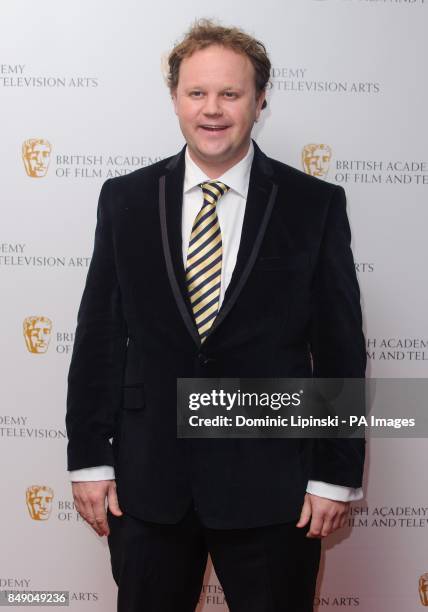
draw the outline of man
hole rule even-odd
[[[94,251],[81,304],[69,377],[67,424],[69,462],[76,508],[100,535],[108,535],[114,577],[119,587],[118,611],[193,611],[198,602],[208,551],[232,612],[312,611],[321,539],[344,524],[350,499],[360,499],[365,442],[358,440],[252,439],[177,439],[176,382],[179,377],[364,377],[366,359],[358,287],[351,250],[344,191],[267,157],[251,139],[251,130],[264,107],[270,64],[263,45],[237,28],[224,28],[204,20],[196,24],[169,56],[169,82],[175,110],[187,145],[178,155],[104,184],[100,195]]]

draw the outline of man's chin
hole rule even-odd
[[[229,146],[223,144],[222,146],[203,145],[191,148],[191,152],[193,153],[193,157],[203,160],[204,162],[221,163],[227,161],[231,156],[231,150]]]

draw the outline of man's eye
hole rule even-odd
[[[236,97],[236,93],[232,92],[225,92],[225,95],[226,97],[231,99]]]
[[[189,94],[193,97],[199,97],[203,94],[202,93],[201,91],[195,91],[197,90],[193,91]]]

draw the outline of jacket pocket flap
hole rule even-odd
[[[122,408],[125,410],[142,410],[145,404],[144,397],[144,390],[142,384],[137,386],[123,386],[123,395]]]
[[[278,256],[261,256],[255,263],[255,268],[258,269],[268,270],[281,269],[289,269],[291,270],[306,267],[310,262],[310,251],[302,251],[300,252],[295,252]]]

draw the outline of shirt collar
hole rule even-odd
[[[227,185],[233,190],[246,199],[248,191],[251,167],[254,155],[254,147],[251,139],[248,151],[244,158],[230,168],[221,176],[215,179],[222,182]],[[213,181],[199,167],[191,158],[188,151],[188,147],[186,145],[185,157],[184,193],[185,193],[196,187],[202,182]]]

